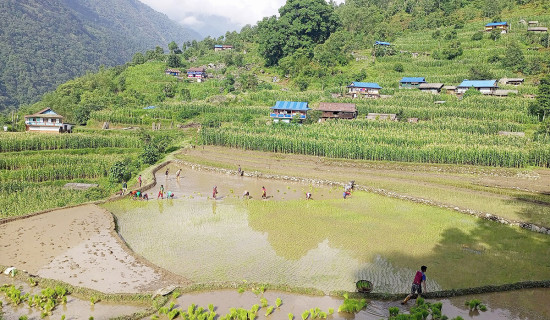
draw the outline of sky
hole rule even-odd
[[[286,3],[286,0],[139,0],[155,10],[165,14],[173,20],[193,29],[204,36],[209,35],[215,37],[225,34],[226,31],[239,31],[244,25],[249,24],[254,25],[264,17],[278,14],[278,9]],[[336,3],[344,2],[341,0]]]

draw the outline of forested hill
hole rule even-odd
[[[53,89],[58,85],[90,70],[96,70],[100,65],[111,66],[123,64],[129,60],[134,53],[159,46],[164,46],[172,40],[178,43],[201,38],[196,32],[184,28],[172,21],[165,15],[157,12],[137,0],[105,0],[97,1],[75,0],[2,0],[0,4],[0,110],[13,106],[34,102],[40,99],[42,94]]]

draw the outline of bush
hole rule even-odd
[[[131,176],[131,175],[130,171],[129,171],[126,163],[122,161],[118,161],[113,164],[109,170],[109,179],[112,181],[118,182],[127,181]]]
[[[501,35],[501,30],[497,29],[493,29],[489,34],[489,39],[496,41],[496,40],[500,39]]]
[[[479,31],[475,33],[474,33],[471,38],[471,40],[476,41],[482,40],[483,38],[483,31]]]
[[[399,63],[398,63],[394,65],[394,71],[402,73],[400,72],[404,72],[404,68],[403,64]]]

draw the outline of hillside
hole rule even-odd
[[[96,71],[99,66],[113,66],[123,64],[129,60],[135,52],[151,49],[157,46],[164,46],[171,41],[181,43],[200,37],[193,31],[185,29],[165,16],[136,0],[112,0],[96,1],[74,0],[55,0],[49,1],[27,0],[21,1],[9,0],[0,2],[0,110],[37,101],[42,94],[53,89],[58,85],[72,78],[83,75],[86,71]]]
[[[550,164],[549,136],[539,124],[539,115],[529,111],[541,101],[529,98],[539,91],[538,84],[548,71],[550,50],[542,46],[545,35],[527,33],[526,20],[538,20],[541,25],[549,25],[550,16],[537,6],[529,5],[501,11],[501,18],[509,23],[511,30],[504,34],[481,31],[489,19],[478,16],[458,24],[443,25],[437,28],[422,28],[403,31],[393,36],[391,52],[375,53],[372,45],[359,45],[342,30],[333,32],[327,41],[312,48],[302,47],[273,63],[262,55],[262,39],[272,31],[263,31],[261,26],[236,34],[228,34],[224,41],[204,40],[184,48],[182,53],[158,54],[124,66],[106,70],[67,82],[27,111],[32,112],[49,106],[65,116],[67,120],[94,127],[107,121],[114,125],[150,125],[157,122],[169,127],[181,124],[201,123],[203,127],[195,142],[258,150],[310,154],[340,158],[515,167],[546,166]],[[279,100],[308,102],[310,107],[316,109],[320,102],[343,102],[356,104],[359,115],[356,120],[317,123],[319,112],[311,111],[304,126],[270,125],[269,108]],[[475,92],[460,97],[443,92],[439,95],[412,90],[399,90],[399,80],[404,77],[425,77],[427,82],[456,86],[464,79],[478,79],[525,78],[521,86],[499,85],[501,89],[518,90],[507,97],[485,96]],[[374,82],[381,86],[382,99],[353,99],[346,95],[347,85],[353,81]],[[206,67],[209,78],[203,83],[164,74],[166,67],[190,67]],[[394,122],[365,120],[367,113],[395,113],[400,121]],[[235,44],[235,50],[214,52],[214,43]],[[339,56],[338,61],[326,63],[326,57]],[[418,123],[408,123],[407,118],[418,118]]]

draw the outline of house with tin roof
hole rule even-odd
[[[509,30],[508,29],[509,26],[507,22],[493,22],[485,25],[485,31],[487,31],[489,32],[495,29],[501,30],[501,33],[505,33]]]
[[[46,108],[33,114],[24,116],[25,121],[26,131],[43,132],[57,133],[66,132],[72,132],[72,125],[63,123],[63,117],[55,112],[50,108]]]
[[[319,106],[318,110],[322,112],[319,120],[320,122],[325,121],[329,119],[355,119],[357,116],[357,109],[355,104],[351,103],[331,103],[321,102]]]
[[[419,90],[425,92],[429,92],[433,94],[439,94],[444,86],[444,84],[442,83],[421,83],[418,87]]]
[[[307,111],[310,110],[307,102],[283,101],[276,101],[275,106],[271,107],[270,117],[272,118],[274,123],[282,122],[286,123],[290,123],[293,119],[301,122],[306,119],[307,115]]]
[[[205,68],[200,67],[196,68],[192,67],[187,70],[187,78],[190,79],[196,79],[198,83],[199,82],[200,82],[207,78],[207,76]]]
[[[347,86],[348,90],[348,95],[354,98],[358,97],[373,98],[380,98],[380,90],[382,87],[376,83],[362,82],[353,82]]]
[[[399,84],[399,88],[402,89],[407,89],[418,88],[420,84],[425,83],[426,83],[425,78],[423,77],[404,77],[400,80]]]
[[[473,88],[479,91],[483,94],[490,95],[494,93],[498,88],[497,84],[497,80],[464,80],[461,84],[457,86],[457,94],[464,94],[468,89]]]
[[[214,48],[215,51],[219,51],[232,50],[233,48],[233,46],[231,45],[215,45]]]

